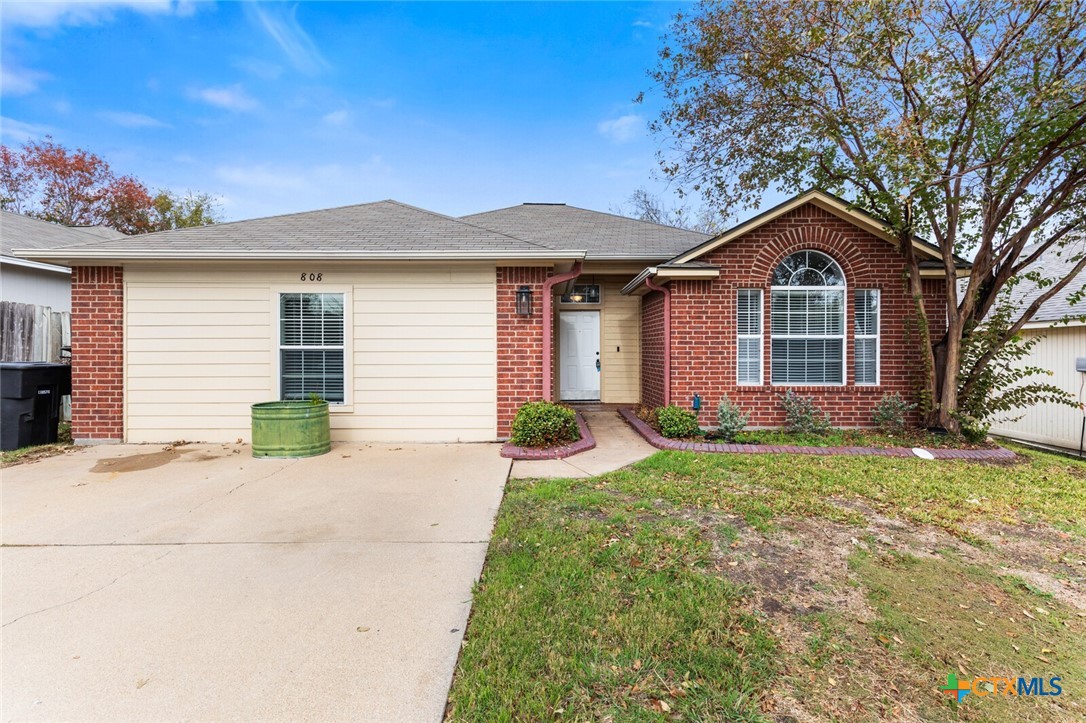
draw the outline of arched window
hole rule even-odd
[[[771,294],[771,380],[774,384],[797,385],[839,385],[845,383],[845,277],[840,267],[832,258],[818,251],[807,250],[795,253],[785,258],[773,272]]]

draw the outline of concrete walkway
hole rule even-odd
[[[157,721],[171,720],[440,722],[480,569],[510,463],[499,457],[499,445],[335,445],[330,454],[303,460],[258,460],[243,445],[189,445],[171,449],[149,445],[102,446],[2,470],[2,674],[2,720]]]
[[[616,411],[584,411],[583,415],[596,440],[597,445],[595,449],[560,460],[516,460],[512,464],[511,478],[585,478],[616,470],[643,459],[658,451],[650,445],[621,418]]]

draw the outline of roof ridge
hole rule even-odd
[[[566,203],[537,203],[525,202],[514,205],[468,215],[462,218],[470,216],[480,216],[520,208],[526,206],[547,206],[562,207],[579,211],[607,216],[633,222],[642,223],[653,227],[678,231],[711,238],[713,235],[687,228],[630,217],[608,211],[601,211],[577,206]]]
[[[462,220],[462,218],[451,216],[419,207],[392,199],[386,199],[386,201],[414,210],[482,230],[511,239],[518,242],[531,245],[546,250],[554,250],[552,248],[505,233],[488,227]]]

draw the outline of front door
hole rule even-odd
[[[600,400],[600,311],[565,311],[560,313],[560,396],[563,401]]]

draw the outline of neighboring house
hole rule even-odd
[[[103,239],[124,238],[123,234],[107,227],[67,227],[6,211],[0,211],[0,300],[49,307],[58,312],[69,312],[71,305],[71,270],[65,266],[38,262],[13,256],[13,248],[32,250],[41,249],[54,249],[94,242]]]
[[[1052,377],[1032,377],[1031,381],[1051,383],[1082,400],[1086,374],[1076,372],[1076,358],[1086,358],[1086,322],[1069,317],[1086,315],[1086,301],[1071,305],[1072,294],[1083,291],[1086,277],[1079,277],[1043,304],[1023,330],[1022,335],[1027,338],[1041,337],[1021,364],[1051,370]],[[1023,440],[1077,450],[1079,446],[1083,415],[1082,409],[1049,403],[1044,403],[1011,413],[1022,417],[1014,421],[1004,421],[992,425],[993,433]],[[1047,279],[1064,278],[1074,265],[1073,257],[1084,251],[1084,241],[1078,241],[1062,250],[1050,249],[1032,266]],[[1024,281],[1012,291],[1012,299],[1024,309],[1043,292],[1032,282]],[[1023,253],[1028,257],[1030,248]]]
[[[826,194],[812,190],[716,237],[558,204],[528,204],[457,219],[390,201],[151,234],[69,248],[18,252],[24,258],[73,266],[73,437],[85,441],[231,440],[249,437],[251,403],[317,393],[333,402],[333,437],[353,441],[481,441],[507,437],[518,405],[543,398],[625,404],[690,404],[696,393],[702,401],[701,424],[714,425],[716,404],[725,394],[751,412],[753,426],[780,425],[779,395],[787,388],[815,397],[839,426],[870,426],[873,407],[886,392],[913,393],[919,354],[903,258],[879,221]],[[923,284],[938,320],[944,280],[940,268],[924,268]],[[917,253],[935,262],[938,251],[916,240]]]

